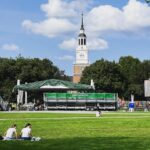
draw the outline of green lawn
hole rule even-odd
[[[18,150],[49,150],[47,149],[54,150],[142,150],[150,150],[150,113],[143,113],[104,113],[101,118],[96,118],[94,114],[66,114],[58,113],[60,114],[50,113],[0,113],[0,134],[3,134],[4,132],[11,124],[16,123],[18,126],[17,130],[20,131],[24,124],[28,122],[32,124],[32,132],[34,136],[38,136],[42,138],[41,142],[21,141],[0,141],[0,150],[13,150],[11,149]]]

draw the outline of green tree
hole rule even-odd
[[[17,79],[21,79],[21,83],[29,82],[33,82],[43,80],[54,78],[61,79],[69,80],[69,77],[64,74],[62,75],[60,70],[48,59],[30,58],[25,58],[20,56],[15,59],[9,58],[0,58],[0,94],[4,99],[8,101],[12,101],[16,100],[16,98],[12,92],[13,87],[16,85]]]
[[[118,92],[121,96],[124,89],[124,84],[121,82],[125,79],[124,78],[120,71],[119,66],[119,65],[114,62],[106,61],[108,60],[101,59],[92,64],[88,67],[87,66],[83,72],[83,75],[81,79],[81,83],[83,83],[90,84],[90,80],[93,79],[95,84],[96,89],[97,91],[106,92]]]
[[[83,83],[90,84],[90,80],[93,79],[95,83],[95,86],[97,91],[106,92],[116,92],[120,95],[119,96],[123,97],[127,99],[130,99],[131,92],[135,94],[135,98],[143,100],[144,98],[144,80],[149,79],[150,77],[150,60],[144,60],[142,63],[139,59],[129,56],[125,56],[127,57],[122,57],[120,58],[118,63],[112,62],[102,59],[97,61],[84,69],[83,74],[81,79],[81,83]]]
[[[142,78],[141,74],[141,70],[142,64],[140,60],[136,58],[134,58],[130,56],[125,56],[127,57],[121,57],[119,61],[120,69],[122,73],[124,76],[124,85],[125,83],[124,97],[129,98],[131,93],[134,93],[137,98],[143,97],[144,91],[143,87],[144,79],[145,78]]]

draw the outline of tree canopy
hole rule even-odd
[[[56,79],[62,79],[69,80],[69,78],[65,75],[62,76],[61,71],[48,59],[31,58],[17,57],[16,59],[8,58],[0,58],[0,95],[6,100],[11,101],[16,98],[12,92],[13,87],[16,85],[17,79],[21,79],[21,83],[38,81],[55,78]]]
[[[139,59],[129,56],[121,57],[118,62],[105,60],[104,59],[98,60],[89,66],[84,69],[83,74],[81,79],[81,83],[86,84],[90,84],[90,80],[93,79],[95,83],[96,91],[101,92],[114,92],[118,93],[120,97],[123,97],[127,99],[131,99],[130,98],[131,93],[134,93],[137,99],[144,100],[144,80],[149,79],[150,77],[150,60],[146,60],[140,61]],[[25,58],[20,56],[14,59],[12,58],[0,58],[0,94],[5,100],[10,101],[16,101],[16,95],[12,91],[13,87],[16,85],[17,79],[21,79],[21,83],[39,81],[43,80],[52,79],[70,80],[70,78],[64,74],[63,75],[61,70],[53,64],[53,62],[48,59],[30,58]],[[38,98],[41,93],[36,93]]]
[[[90,80],[93,79],[95,83],[96,89],[97,91],[108,92],[116,92],[122,97],[129,99],[131,93],[134,93],[138,99],[143,99],[144,97],[144,80],[148,79],[150,76],[150,60],[144,60],[142,63],[139,59],[129,56],[125,56],[127,57],[121,57],[118,62],[103,60],[105,59],[97,60],[96,62],[85,68],[81,79],[81,83],[85,83],[86,84],[90,83]]]

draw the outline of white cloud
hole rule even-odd
[[[82,1],[81,3],[81,0],[73,0],[69,1],[61,0],[48,0],[48,3],[46,4],[41,5],[41,10],[43,10],[49,18],[54,17],[72,17],[77,16],[79,12],[83,11],[87,6],[88,8],[88,4],[91,4],[91,0]]]
[[[59,35],[65,34],[69,32],[75,31],[76,30],[76,26],[70,22],[66,19],[59,19],[55,18],[51,18],[49,19],[48,19],[38,23],[35,23],[29,20],[24,20],[22,24],[23,26],[24,27],[29,30],[37,34],[40,34],[51,38],[57,36],[61,36]]]
[[[72,39],[63,41],[59,46],[61,49],[71,50],[75,50],[75,49],[77,45],[77,40],[73,38]]]
[[[93,8],[87,15],[86,20],[88,29],[90,32],[94,32],[96,35],[100,35],[105,31],[121,31],[139,32],[140,29],[143,29],[147,27],[150,27],[150,14],[150,7],[146,4],[136,0],[129,0],[128,4],[121,9],[114,7],[110,5],[104,5],[96,7]]]
[[[41,9],[46,12],[47,16],[50,17],[71,17],[76,15],[76,11],[75,11],[73,6],[71,6],[71,4],[61,0],[49,0],[47,4],[45,4],[41,5]]]
[[[42,4],[41,6],[41,10],[45,12],[47,17],[46,19],[39,22],[34,22],[30,20],[25,20],[22,22],[22,26],[26,29],[36,34],[38,34],[49,37],[50,38],[67,34],[71,32],[76,32],[78,28],[78,25],[71,20],[75,20],[79,15],[79,11],[81,14],[81,9],[82,11],[84,7],[88,6],[88,4],[90,0],[84,1],[81,4],[81,0],[73,0],[69,2],[70,1],[60,0],[49,0],[47,4]]]
[[[65,55],[61,57],[58,57],[59,60],[66,61],[70,61],[74,60],[74,57],[70,55]]]
[[[127,29],[126,28],[130,30],[131,29],[133,30],[134,28],[138,29],[139,28],[149,27],[150,25],[150,8],[146,3],[142,3],[136,0],[130,0],[128,4],[128,5],[123,8],[123,13],[125,17],[125,27],[123,28]]]
[[[96,39],[89,39],[87,43],[87,46],[89,50],[100,50],[108,48],[108,44],[107,41],[104,40],[99,38],[94,38]],[[76,39],[72,39],[70,40],[66,40],[62,42],[59,46],[60,46],[60,48],[67,50],[75,50],[77,46],[77,40]]]
[[[102,39],[97,38],[95,39],[90,40],[87,44],[89,50],[98,50],[107,49],[108,48],[108,44],[107,41],[106,41]]]
[[[15,44],[3,44],[1,47],[2,50],[11,51],[19,51],[20,50],[19,46],[18,46]]]
[[[85,10],[87,12],[85,16],[86,31],[87,31],[91,34],[98,37],[102,35],[106,31],[123,32],[121,31],[139,32],[140,29],[143,29],[147,27],[150,27],[150,15],[150,8],[147,3],[143,3],[137,0],[129,0],[129,2],[121,9],[114,7],[110,5],[106,5],[94,6],[89,12],[87,9],[91,3],[90,4],[90,0],[85,1],[77,0],[70,0],[72,1],[64,0],[49,0],[48,3],[41,5],[41,9],[45,12],[47,17],[45,20],[38,22],[34,22],[30,20],[24,20],[22,24],[24,28],[28,30],[37,34],[39,34],[52,38],[58,36],[65,35],[71,32],[77,32],[79,29],[77,24],[81,23],[80,22],[79,15],[79,11],[81,14],[81,10]],[[77,21],[78,19],[78,23],[74,22]]]
[[[86,13],[84,18],[85,24],[85,30],[88,36],[87,42],[90,50],[97,50],[104,49],[108,48],[108,42],[101,38],[102,35],[114,33],[119,32],[141,33],[143,34],[144,29],[150,27],[150,8],[147,3],[143,3],[137,0],[129,0],[127,4],[123,7],[121,9],[110,5],[90,5],[91,0],[81,1],[83,0],[49,0],[48,3],[41,5],[41,10],[44,11],[47,17],[46,19],[39,22],[35,22],[31,20],[23,20],[22,26],[33,33],[42,35],[51,38],[58,37],[63,35],[67,35],[71,40],[66,40],[59,44],[59,48],[73,50],[77,47],[76,39],[71,39],[75,36],[69,33],[78,33],[79,31],[80,17],[79,13],[84,9]],[[91,10],[86,8],[91,7]]]

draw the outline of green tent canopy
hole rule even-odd
[[[43,91],[58,90],[91,90],[93,89],[92,86],[84,84],[79,84],[67,81],[52,79],[48,79],[50,80],[39,81],[25,84],[17,85],[15,86],[13,90],[15,91],[16,90],[31,91],[39,91],[37,90]]]

